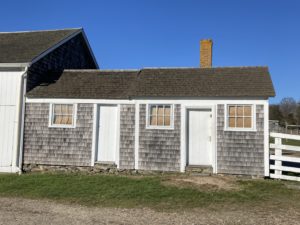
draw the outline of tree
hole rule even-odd
[[[279,105],[277,104],[273,104],[269,106],[269,119],[272,120],[278,120],[279,122],[283,120],[283,117],[279,108]]]
[[[296,112],[297,106],[297,104],[294,98],[288,97],[287,98],[283,98],[280,103],[279,106],[280,111],[283,117],[284,121],[290,124],[294,124],[295,122],[294,117]]]

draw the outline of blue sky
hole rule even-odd
[[[300,101],[300,12],[300,1],[292,0],[243,0],[228,1],[220,0],[205,1],[181,0],[125,0],[96,1],[88,0],[53,0],[49,1],[31,0],[21,1],[7,0],[1,2],[0,25],[0,31],[11,31],[68,28],[73,27],[84,27],[101,69],[121,69],[148,67],[199,67],[199,39],[212,38],[214,42],[213,61],[213,66],[248,66],[265,65],[269,66],[277,94],[276,98],[271,99],[272,103],[278,102],[287,95]]]

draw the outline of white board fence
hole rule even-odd
[[[296,173],[300,174],[300,167],[286,166],[283,165],[283,162],[292,163],[299,163],[300,165],[300,148],[299,146],[287,145],[282,144],[282,139],[295,140],[296,140],[300,141],[300,135],[294,135],[279,133],[270,133],[270,137],[274,138],[276,142],[270,144],[270,148],[276,150],[274,151],[274,155],[270,155],[270,160],[274,160],[274,165],[270,165],[270,170],[274,170],[274,173],[270,173],[271,178],[288,180],[299,181],[300,181],[300,176],[286,175],[282,174],[283,171],[288,172]],[[298,153],[296,154],[282,154],[283,151],[287,153]]]

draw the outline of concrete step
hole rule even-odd
[[[117,165],[113,162],[101,162],[103,161],[99,162],[100,161],[94,163],[94,167],[100,169],[116,169],[117,167]]]
[[[213,169],[212,166],[205,166],[187,165],[185,169],[186,173],[190,173],[203,174],[211,174],[213,173]]]

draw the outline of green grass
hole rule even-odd
[[[169,186],[164,185],[161,183],[169,177],[165,176],[141,177],[110,176],[106,175],[60,174],[32,174],[23,176],[13,175],[0,175],[0,196],[5,197],[20,197],[38,199],[48,199],[68,203],[75,203],[88,206],[123,207],[148,207],[156,209],[181,209],[197,207],[216,206],[227,204],[268,204],[284,204],[288,205],[295,204],[300,208],[300,190],[288,189],[283,182],[270,180],[239,180],[238,183],[241,189],[233,191],[207,191],[193,188]]]

